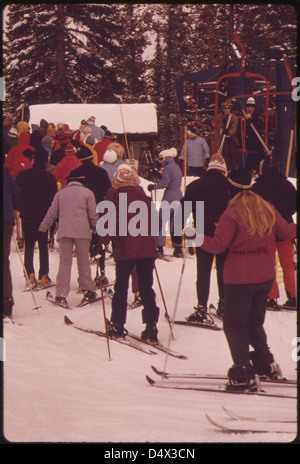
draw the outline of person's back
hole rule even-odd
[[[20,188],[21,192],[19,200],[19,210],[21,219],[30,222],[40,223],[44,217],[52,201],[57,190],[57,186],[55,178],[52,174],[46,171],[45,165],[40,164],[35,161],[32,168],[21,171],[16,178],[16,182]]]
[[[82,165],[75,169],[71,171],[66,182],[70,182],[75,180],[80,182],[86,187],[90,189],[94,194],[97,205],[104,197],[106,192],[111,185],[107,172],[102,168],[95,165],[92,160],[93,156],[90,150],[86,147],[82,147],[78,150],[77,155],[79,159],[82,163]]]
[[[252,191],[259,194],[260,196],[274,205],[278,211],[287,222],[291,222],[293,221],[292,217],[297,210],[297,193],[294,186],[284,175],[279,172],[279,167],[273,166],[268,167],[268,163],[272,163],[266,159],[263,163],[263,171],[252,186]]]

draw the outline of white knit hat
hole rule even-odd
[[[255,99],[253,97],[249,97],[246,102],[246,106],[255,106],[256,104]]]
[[[215,153],[217,154],[213,154],[209,162],[207,171],[211,170],[212,169],[216,169],[222,171],[222,172],[226,177],[228,173],[226,163],[223,157],[220,153]]]
[[[177,156],[177,152],[176,148],[169,148],[171,149],[163,150],[163,151],[159,153],[159,158],[166,158],[171,157],[175,158]]]
[[[108,163],[114,163],[117,159],[117,153],[113,150],[106,150],[105,154],[104,152],[103,161],[104,161]]]

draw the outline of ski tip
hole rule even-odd
[[[68,325],[72,325],[73,323],[65,314],[64,318],[64,322]]]
[[[155,385],[156,383],[154,380],[147,375],[146,374],[146,379],[149,384],[151,385]]]

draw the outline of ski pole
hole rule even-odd
[[[250,125],[257,137],[263,146],[268,155],[271,154],[271,150],[269,150],[269,149],[258,132],[254,125],[250,122]],[[245,112],[246,111],[242,110],[245,117],[247,117]]]
[[[26,270],[20,251],[20,250],[14,235],[13,236],[13,237],[18,254],[23,268],[24,274],[26,278],[27,283],[30,285],[30,290],[33,300],[35,306],[31,309],[33,310],[37,310],[42,307],[37,305],[30,282],[27,271]]]
[[[177,290],[176,298],[175,303],[173,314],[172,322],[172,326],[173,326],[175,319],[178,305],[179,297],[180,292],[183,278],[188,250],[186,247],[183,251],[184,256],[181,270],[179,282]],[[166,366],[168,357],[168,353],[166,353],[165,362],[163,372],[166,372]],[[168,349],[170,348],[171,338],[172,331],[170,331],[170,333],[168,341],[168,346],[167,344]]]
[[[102,302],[103,314],[105,326],[108,353],[109,361],[111,361],[110,347],[108,333],[108,329],[106,315],[104,299],[104,296],[102,283],[101,276],[101,271],[99,277],[99,281],[101,296]],[[97,272],[100,267],[100,262],[99,257],[96,257],[97,267]]]
[[[170,329],[172,337],[174,340],[174,336],[172,332],[172,326],[170,317],[168,313],[165,300],[162,289],[160,281],[157,270],[155,263],[154,266],[155,272],[159,287],[165,311],[165,318],[167,319]]]
[[[226,135],[225,132],[223,136],[218,151],[218,153],[222,154],[223,147],[224,145]],[[226,129],[227,130],[229,126],[231,120],[232,114],[233,113],[230,113],[227,120]]]

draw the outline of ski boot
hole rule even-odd
[[[192,322],[207,323],[211,323],[211,320],[208,313],[207,312],[207,308],[202,305],[198,304],[195,308],[194,306],[195,311],[189,316],[186,319],[187,322]]]
[[[59,305],[65,307],[69,307],[67,300],[65,297],[55,297],[55,302]]]
[[[282,305],[282,308],[294,310],[296,310],[296,298],[291,298],[289,297],[287,301]]]
[[[41,288],[46,288],[52,285],[52,282],[48,275],[43,275],[38,283],[38,287]]]
[[[220,298],[218,303],[217,314],[220,319],[223,319],[224,315],[224,299],[222,299]]]
[[[7,317],[7,318],[11,319],[12,317],[12,310],[14,303],[14,301],[12,297],[8,298],[4,298],[3,301],[3,319]]]
[[[110,322],[108,324],[108,336],[112,338],[125,338],[125,337],[128,333],[129,332],[125,329],[123,324],[119,324]]]
[[[257,352],[253,351],[250,354],[250,358],[253,365],[255,372],[259,377],[261,379],[267,379],[271,380],[282,379],[282,371],[279,365],[274,360],[270,362],[270,361],[261,360]]]
[[[26,279],[26,290],[35,289],[37,286],[37,281],[34,273],[30,273],[28,277],[29,279],[30,280]]]
[[[279,311],[280,309],[277,303],[276,299],[269,299],[267,300],[266,309],[268,310],[275,311]]]
[[[239,391],[246,391],[255,392],[259,390],[259,385],[257,382],[253,366],[250,363],[246,365],[235,365],[231,367],[228,371],[228,382],[226,386],[226,390]]]
[[[157,323],[147,323],[145,329],[141,334],[141,338],[142,340],[147,341],[151,343],[158,343],[158,339],[157,334],[158,336],[158,330],[156,324]]]
[[[97,298],[97,293],[93,291],[88,290],[84,290],[83,293],[83,299],[86,301],[92,301]]]
[[[165,257],[163,247],[158,247],[156,251],[157,251],[157,258],[163,258]]]
[[[182,248],[180,247],[176,247],[174,248],[173,257],[180,258],[182,258],[184,256],[183,253]]]

